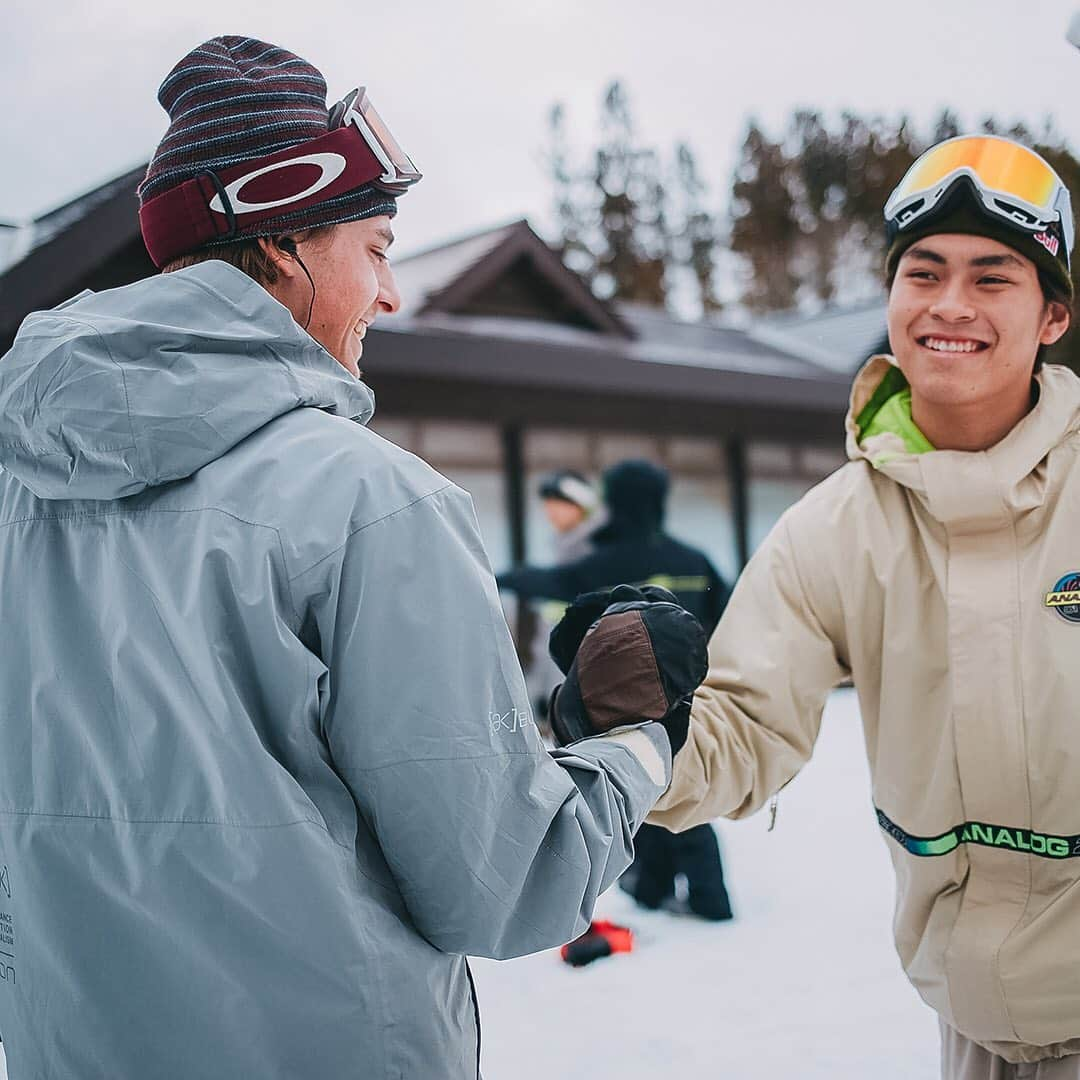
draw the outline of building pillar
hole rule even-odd
[[[507,425],[502,430],[503,467],[505,510],[510,542],[511,562],[516,565],[525,561],[526,551],[525,473],[522,429],[515,425]]]
[[[737,437],[732,437],[726,441],[726,452],[732,509],[736,564],[740,572],[748,562],[750,553],[749,533],[748,482],[744,439]]]

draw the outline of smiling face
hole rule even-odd
[[[912,389],[912,417],[934,445],[946,450],[953,432],[972,429],[974,440],[997,442],[1030,408],[1030,382],[1038,346],[1055,342],[1068,328],[1068,313],[1063,304],[1046,303],[1034,262],[998,241],[973,234],[936,234],[917,241],[901,256],[888,301],[888,331],[895,357]],[[974,449],[966,444],[950,448]]]
[[[311,287],[298,262],[285,252],[267,242],[265,249],[279,271],[279,280],[267,287],[272,294],[289,308],[295,320],[343,366],[355,376],[360,377],[359,363],[366,331],[380,313],[393,313],[399,309],[400,299],[388,259],[388,250],[393,241],[389,216],[381,216],[335,225],[326,233],[297,241],[297,251],[315,286],[314,303]]]

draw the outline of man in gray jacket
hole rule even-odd
[[[655,722],[546,753],[539,742],[469,497],[425,464],[365,429],[374,401],[358,370],[365,328],[399,302],[386,257],[396,199],[419,175],[360,91],[327,112],[323,76],[294,54],[251,38],[225,37],[206,42],[180,61],[159,90],[172,121],[140,189],[142,232],[163,275],[29,316],[0,368],[0,598],[7,628],[0,657],[0,1028],[12,1075],[21,1078],[462,1078],[478,1076],[480,1029],[465,953],[506,958],[561,944],[586,927],[595,900],[632,859],[632,835],[670,780],[668,731]]]

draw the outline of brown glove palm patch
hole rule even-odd
[[[603,632],[595,636],[595,628],[585,636],[593,639],[580,653],[581,663],[577,672],[582,699],[592,721],[599,730],[608,730],[622,725],[662,719],[669,707],[659,675],[653,645],[639,609],[610,615],[602,622]]]

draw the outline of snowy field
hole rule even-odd
[[[853,691],[839,691],[831,698],[813,761],[781,794],[776,829],[767,834],[767,810],[743,822],[722,821],[718,826],[735,921],[714,925],[664,913],[642,912],[615,887],[601,899],[599,914],[632,927],[639,938],[635,953],[606,958],[578,971],[562,964],[555,952],[507,962],[473,961],[483,1021],[484,1080],[662,1080],[829,1080],[872,1077],[876,1080],[933,1080],[938,1074],[937,1020],[906,981],[892,945],[893,872],[873,811],[856,699]]]

